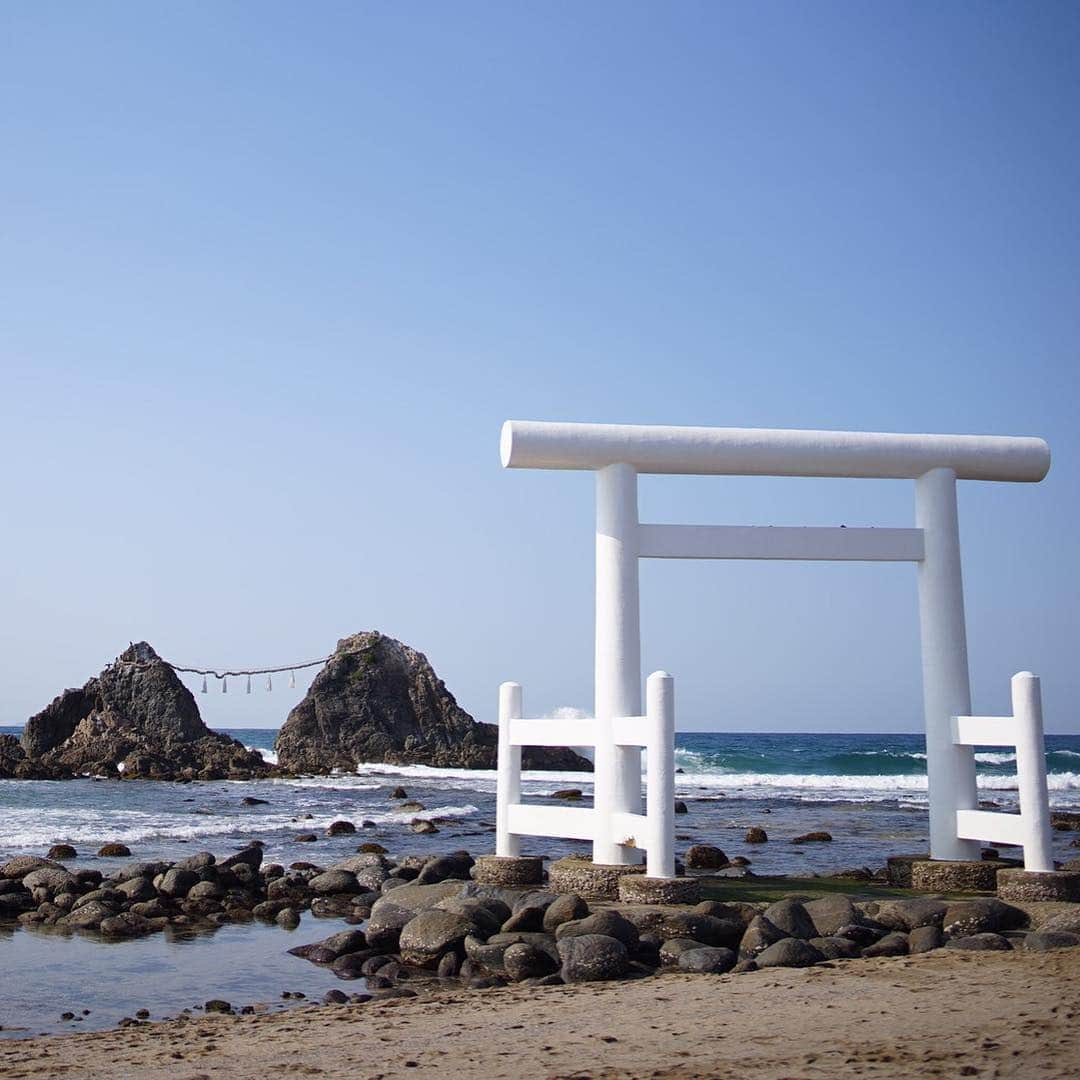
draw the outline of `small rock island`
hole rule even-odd
[[[195,699],[171,667],[145,641],[130,645],[115,661],[79,689],[67,689],[48,706],[26,722],[21,739],[6,735],[0,745],[0,775],[28,779],[64,779],[86,774],[160,780],[256,779],[270,771],[262,757],[228,736],[211,731],[202,720]]]
[[[336,769],[353,770],[359,762],[483,769],[495,768],[497,749],[497,726],[475,721],[456,701],[423,654],[397,640],[375,631],[355,634],[339,641],[332,657],[314,679],[305,698],[290,713],[275,742],[280,768],[293,773],[326,773]],[[523,766],[534,769],[592,771],[590,761],[567,748],[536,748],[523,751]]]

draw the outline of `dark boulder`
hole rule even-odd
[[[747,926],[741,939],[738,954],[740,960],[756,959],[760,954],[773,945],[785,939],[786,935],[763,916],[756,916]]]
[[[13,858],[0,867],[0,879],[20,880],[32,871],[47,867],[58,869],[64,869],[54,861],[31,855],[20,855]]]
[[[729,861],[726,855],[720,848],[705,844],[692,845],[687,851],[685,860],[687,869],[718,869],[728,865]]]
[[[509,978],[516,982],[531,978],[541,978],[558,971],[559,965],[548,951],[535,945],[523,943],[517,943],[507,947],[503,956],[503,966]]]
[[[816,948],[829,960],[857,958],[862,955],[862,948],[848,937],[830,936],[812,938],[809,943]]]
[[[313,893],[320,895],[359,894],[362,890],[356,875],[346,870],[332,869],[312,877],[307,884]]]
[[[704,947],[701,942],[688,938],[675,938],[662,941],[657,952],[657,958],[662,965],[672,965],[677,964],[682,954],[689,951],[699,950]]]
[[[861,919],[848,896],[840,894],[835,894],[807,902],[803,906],[805,912],[809,917],[818,936],[826,937],[836,935],[843,927],[859,923]]]
[[[561,894],[545,911],[543,918],[543,930],[549,933],[555,933],[560,925],[564,923],[583,919],[591,913],[588,906],[582,898],[572,893]]]
[[[131,856],[131,851],[124,843],[112,842],[104,844],[100,847],[97,853],[99,857],[120,857],[125,858]]]
[[[316,675],[305,698],[290,713],[274,744],[282,768],[297,772],[326,773],[338,767],[352,771],[359,761],[494,769],[498,734],[495,725],[477,723],[460,707],[421,653],[379,632],[365,632],[341,640],[325,667]],[[591,764],[569,749],[525,749],[523,759],[524,768],[591,770]]]
[[[801,902],[791,898],[785,898],[773,904],[764,911],[764,918],[787,936],[808,940],[816,936],[821,936],[813,920]]]
[[[890,930],[909,931],[926,926],[941,926],[945,913],[949,906],[946,901],[929,898],[916,898],[885,902],[879,905],[875,919]]]
[[[629,965],[628,953],[625,945],[614,937],[598,934],[584,934],[579,936],[568,936],[558,942],[558,949],[561,960],[561,974],[564,981],[568,983],[617,979],[627,972]]]
[[[263,859],[263,848],[258,844],[253,844],[240,851],[232,854],[220,861],[220,866],[228,868],[234,868],[240,865],[248,866],[251,870],[256,871],[261,867]]]
[[[758,968],[775,967],[804,967],[811,966],[826,959],[825,955],[807,941],[796,938],[784,938],[760,952],[755,958]]]
[[[384,902],[380,902],[373,911],[365,930],[369,945],[377,950],[390,951],[397,949],[402,928],[414,917],[415,913],[408,909]]]
[[[1028,934],[1024,939],[1024,948],[1030,951],[1047,951],[1080,946],[1080,934],[1058,931],[1039,931]]]
[[[361,950],[354,953],[350,953],[339,956],[331,964],[331,971],[338,979],[354,979],[362,977],[364,964],[371,958],[371,950]]]
[[[982,932],[974,934],[953,938],[947,942],[946,948],[967,951],[1011,951],[1013,947],[1008,939],[996,933],[990,932]]]
[[[500,932],[504,921],[500,916],[505,906],[496,902],[487,902],[459,897],[451,897],[439,902],[437,909],[460,915],[470,920],[474,924],[476,934],[485,938]]]
[[[694,949],[686,950],[679,955],[677,963],[680,970],[695,973],[707,973],[718,974],[728,972],[735,966],[737,959],[735,952],[727,948],[713,947],[702,947]]]
[[[74,888],[77,879],[65,870],[60,868],[44,867],[32,871],[23,877],[22,882],[24,888],[31,890],[44,888],[52,892],[57,892]]]
[[[469,877],[469,872],[474,863],[473,857],[464,852],[429,859],[421,868],[416,881],[420,884],[430,884],[452,879],[467,881]]]
[[[995,898],[985,897],[949,904],[944,914],[942,927],[953,939],[984,933],[997,933],[1021,928],[1028,922],[1028,916],[1024,911]]]
[[[576,936],[605,936],[617,939],[630,951],[638,946],[639,934],[636,926],[616,911],[610,909],[606,909],[581,919],[563,923],[556,928],[556,938],[559,943]]]
[[[407,963],[424,968],[436,968],[442,956],[448,952],[464,952],[464,939],[475,931],[475,923],[466,916],[437,909],[430,909],[419,913],[402,928],[399,939],[399,947],[402,958]]]
[[[889,933],[873,944],[865,948],[862,955],[867,958],[882,956],[894,956],[907,955],[909,951],[909,938],[906,933],[895,931]]]
[[[193,886],[199,882],[198,874],[194,871],[181,868],[173,868],[166,872],[156,883],[156,888],[162,895],[173,898],[181,898],[186,897]]]
[[[1045,921],[1038,929],[1044,932],[1050,931],[1080,934],[1080,905],[1072,905],[1072,906],[1054,915]]]
[[[908,935],[909,951],[913,955],[941,948],[945,943],[945,937],[940,927],[932,924],[915,927]]]

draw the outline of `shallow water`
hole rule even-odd
[[[185,1008],[197,1009],[213,998],[228,1000],[235,1008],[263,1003],[274,1010],[302,1002],[281,1000],[282,991],[299,992],[318,1001],[331,986],[349,993],[364,990],[363,980],[340,981],[328,970],[288,954],[286,949],[326,937],[346,927],[341,919],[317,919],[307,912],[294,932],[257,923],[223,926],[209,933],[183,934],[172,931],[136,940],[107,943],[91,937],[61,935],[54,930],[0,930],[0,960],[4,987],[0,993],[0,1037],[24,1037],[37,1034],[111,1028],[140,1008],[149,1009],[152,1020],[175,1016]],[[63,1022],[60,1015],[70,1010],[79,1019]]]

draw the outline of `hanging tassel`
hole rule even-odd
[[[222,692],[227,694],[227,677],[222,675]]]
[[[296,685],[295,672],[290,672],[289,685],[290,688],[295,688]]]
[[[204,674],[202,681],[201,693],[205,694],[208,692],[207,679]]]
[[[272,689],[272,677],[268,673],[266,683],[266,691],[271,693]]]
[[[251,681],[251,677],[249,674],[246,679],[246,693],[251,695],[252,686]]]

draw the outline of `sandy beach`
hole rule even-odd
[[[942,950],[918,956],[834,963],[806,969],[770,969],[739,976],[664,975],[639,981],[538,989],[513,987],[479,991],[448,991],[430,999],[397,999],[357,1006],[306,1007],[283,1014],[246,1017],[202,1017],[89,1034],[11,1041],[0,1044],[0,1075],[7,1077],[174,1077],[179,1080],[300,1075],[383,1078],[411,1076],[586,1078],[615,1077],[753,1077],[757,1080],[796,1080],[819,1077],[980,1077],[1072,1078],[1080,1055],[1080,950],[967,954]]]

